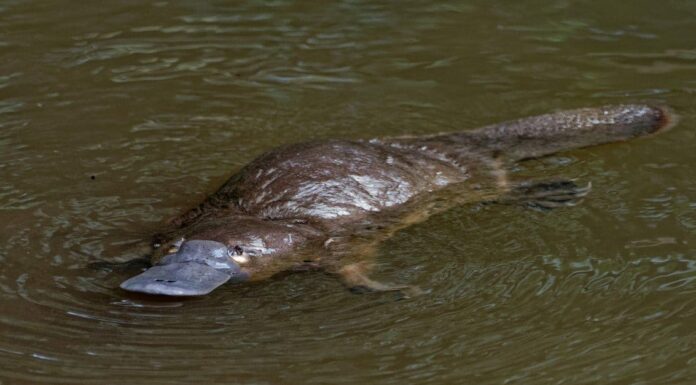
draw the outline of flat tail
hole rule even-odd
[[[662,112],[662,116],[659,122],[662,125],[653,133],[655,134],[664,132],[669,130],[678,124],[681,117],[676,113],[668,106],[658,105],[660,106],[653,106],[652,108],[658,109]]]
[[[629,104],[569,110],[511,121],[484,127],[463,134],[470,140],[475,141],[478,146],[490,148],[494,152],[499,152],[509,159],[518,160],[540,157],[563,151],[608,143],[625,141],[644,136],[653,135],[667,130],[675,125],[679,119],[668,107],[637,104]]]

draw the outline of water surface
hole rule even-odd
[[[385,1],[299,2],[124,2],[5,1],[0,9],[0,384],[165,384],[182,383],[299,384],[690,384],[696,382],[696,188],[695,178],[696,4],[692,2],[486,1],[446,2]],[[593,182],[594,190],[581,206],[541,213],[514,206],[474,205],[457,208],[397,234],[380,248],[377,279],[418,285],[429,294],[401,302],[391,295],[353,295],[331,277],[320,273],[289,274],[261,284],[222,287],[207,297],[183,301],[128,295],[116,286],[134,271],[87,268],[92,261],[126,261],[141,255],[142,244],[169,218],[200,201],[243,164],[276,145],[318,138],[361,138],[458,130],[552,110],[626,102],[670,104],[682,117],[674,130],[651,139],[570,152],[524,164],[513,170],[515,179],[566,177]]]

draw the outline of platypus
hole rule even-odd
[[[406,285],[391,285],[371,280],[370,274],[377,245],[400,229],[454,206],[474,202],[518,201],[542,209],[575,205],[590,189],[591,185],[580,186],[569,180],[530,182],[509,180],[506,170],[513,163],[578,148],[627,140],[660,132],[674,124],[674,115],[665,107],[635,104],[569,110],[521,119],[464,131],[423,136],[409,136],[363,140],[330,140],[292,144],[263,154],[241,169],[201,204],[172,221],[154,242],[150,268],[120,284],[124,290],[160,295],[185,296],[205,295],[226,282],[259,281],[285,271],[320,268],[341,278],[347,287],[357,290],[378,291],[396,290],[414,292],[417,288]]]

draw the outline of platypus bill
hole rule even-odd
[[[575,205],[589,190],[590,186],[578,186],[570,181],[515,182],[508,179],[505,168],[512,163],[577,148],[627,140],[659,132],[672,125],[675,119],[666,108],[643,105],[619,105],[571,110],[517,120],[466,131],[419,137],[404,137],[351,141],[336,140],[295,144],[277,149],[260,156],[232,177],[215,193],[198,206],[172,221],[166,231],[155,240],[151,268],[121,284],[124,290],[161,295],[186,296],[205,295],[224,283],[262,280],[284,271],[319,268],[337,275],[351,289],[374,291],[398,290],[412,293],[418,291],[415,287],[383,284],[369,278],[377,245],[398,230],[456,205],[485,201],[515,201],[541,209]]]

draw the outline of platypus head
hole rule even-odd
[[[176,252],[165,256],[155,265],[144,272],[123,282],[120,287],[128,291],[138,292],[151,294],[177,296],[194,296],[207,294],[219,286],[229,281],[243,281],[248,278],[248,274],[242,270],[239,263],[232,257],[237,254],[223,243],[210,240],[192,240],[183,242]]]
[[[205,295],[226,282],[240,282],[248,280],[257,275],[268,276],[290,264],[297,248],[317,233],[310,226],[293,222],[273,221],[249,217],[217,217],[196,223],[185,229],[178,240],[160,245],[155,251],[153,259],[154,265],[142,273],[123,282],[119,287],[128,291],[159,295],[182,296],[194,296]]]

